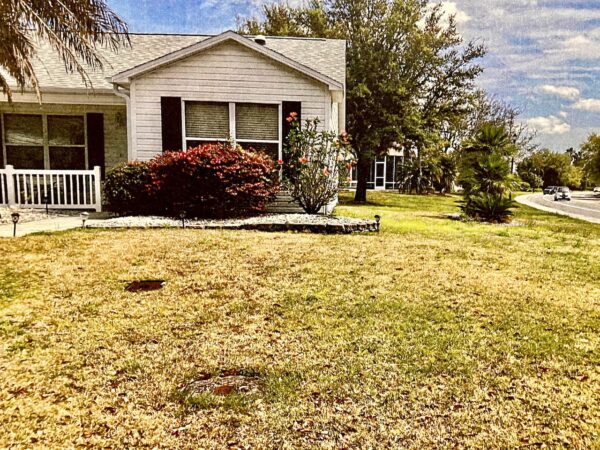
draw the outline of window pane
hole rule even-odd
[[[263,153],[271,157],[274,161],[278,161],[279,157],[279,144],[259,143],[238,143],[241,147],[247,150],[252,150],[258,152]]]
[[[81,170],[85,169],[85,153],[84,148],[70,147],[50,147],[49,151],[50,163],[50,168],[53,170]]]
[[[43,145],[43,135],[42,116],[32,115],[5,114],[4,121],[6,144]]]
[[[223,139],[226,140],[230,138],[229,126],[229,103],[190,102],[185,102],[185,119],[186,137]]]
[[[236,104],[236,139],[259,140],[270,140],[279,141],[279,109],[278,105],[244,104]]]
[[[48,116],[48,124],[49,144],[58,146],[63,145],[85,145],[84,121],[83,117],[73,116]]]
[[[6,145],[7,161],[7,165],[13,165],[15,169],[44,169],[44,152],[43,147],[31,146],[12,146]]]
[[[187,139],[186,144],[187,142],[186,149],[193,148],[204,145],[210,145],[223,144],[228,142],[224,140],[222,141],[208,141],[192,140],[188,140]]]

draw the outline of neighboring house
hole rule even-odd
[[[41,106],[33,92],[14,90],[13,105],[0,96],[0,169],[9,164],[16,169],[79,170],[100,166],[104,172],[120,162],[150,159],[162,151],[183,149],[205,142],[233,140],[243,146],[265,151],[276,159],[282,159],[282,144],[290,128],[285,119],[291,112],[298,112],[303,120],[318,117],[323,128],[337,132],[345,128],[345,41],[337,40],[270,37],[245,37],[229,31],[216,36],[149,34],[131,34],[131,48],[123,48],[117,53],[101,50],[105,64],[104,71],[89,72],[92,86],[87,88],[79,75],[67,73],[58,55],[46,44],[40,44],[35,67],[43,96]]]
[[[367,179],[367,189],[372,190],[391,190],[398,189],[402,181],[402,166],[408,159],[403,152],[392,149],[386,156],[376,157],[371,166]],[[358,176],[356,169],[353,169],[350,175],[351,179],[350,188],[356,188]]]

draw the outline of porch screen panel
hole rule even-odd
[[[81,170],[85,169],[85,150],[75,147],[49,147],[50,165],[50,170]]]
[[[279,105],[249,104],[236,104],[236,138],[240,140],[279,141]]]
[[[86,169],[85,164],[85,137],[84,120],[83,116],[47,116],[48,128],[49,158],[50,165],[50,169],[55,170],[81,170]]]
[[[53,146],[70,145],[77,145],[81,146],[85,145],[85,141],[84,120],[82,116],[48,116],[49,145]]]
[[[7,164],[14,166],[15,169],[44,169],[44,156],[43,147],[31,146],[10,146],[6,145],[7,160]]]
[[[229,103],[192,102],[185,102],[185,129],[187,138],[213,139],[228,140],[230,136],[229,127]]]
[[[4,114],[4,138],[6,150],[6,165],[12,165],[17,169],[44,169],[44,147],[43,124],[41,115]]]
[[[29,115],[7,114],[5,116],[5,136],[7,145],[38,145],[43,146],[43,134],[42,115]]]

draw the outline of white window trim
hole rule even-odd
[[[1,149],[5,166],[8,164],[7,157],[7,146],[12,147],[28,147],[32,145],[19,144],[13,144],[7,143],[5,129],[5,115],[17,115],[38,116],[42,116],[42,127],[43,139],[41,145],[33,145],[35,147],[43,147],[44,159],[44,170],[53,170],[50,166],[50,147],[77,148],[83,148],[84,152],[84,159],[85,169],[89,168],[89,157],[87,127],[87,114],[67,113],[56,113],[46,112],[42,113],[36,112],[0,112],[2,126],[0,130],[2,138],[2,147]],[[77,145],[73,144],[56,146],[49,143],[48,120],[48,116],[71,117],[83,117],[84,145]]]
[[[229,104],[229,130],[230,136],[228,140],[234,144],[241,143],[274,144],[278,144],[278,158],[283,159],[283,144],[282,139],[283,133],[282,120],[282,102],[226,102],[210,101],[193,98],[186,98],[181,101],[182,115],[182,142],[186,150],[189,148],[188,141],[224,142],[224,138],[209,138],[193,136],[187,136],[186,126],[185,107],[186,102],[225,103]],[[239,139],[236,138],[236,104],[247,104],[274,105],[278,105],[278,140]]]

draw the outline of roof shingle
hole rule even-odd
[[[87,70],[93,89],[113,89],[108,79],[114,75],[207,39],[212,36],[200,35],[153,34],[134,34],[130,34],[131,48],[121,48],[117,53],[105,48],[99,50],[105,65],[102,70]],[[295,38],[285,37],[267,37],[266,44],[268,48],[335,80],[345,85],[345,41],[341,40]],[[86,87],[79,73],[68,73],[57,53],[45,42],[40,42],[38,46],[37,58],[34,62],[34,68],[42,89],[81,89]],[[14,80],[7,76],[10,85],[15,85]]]

